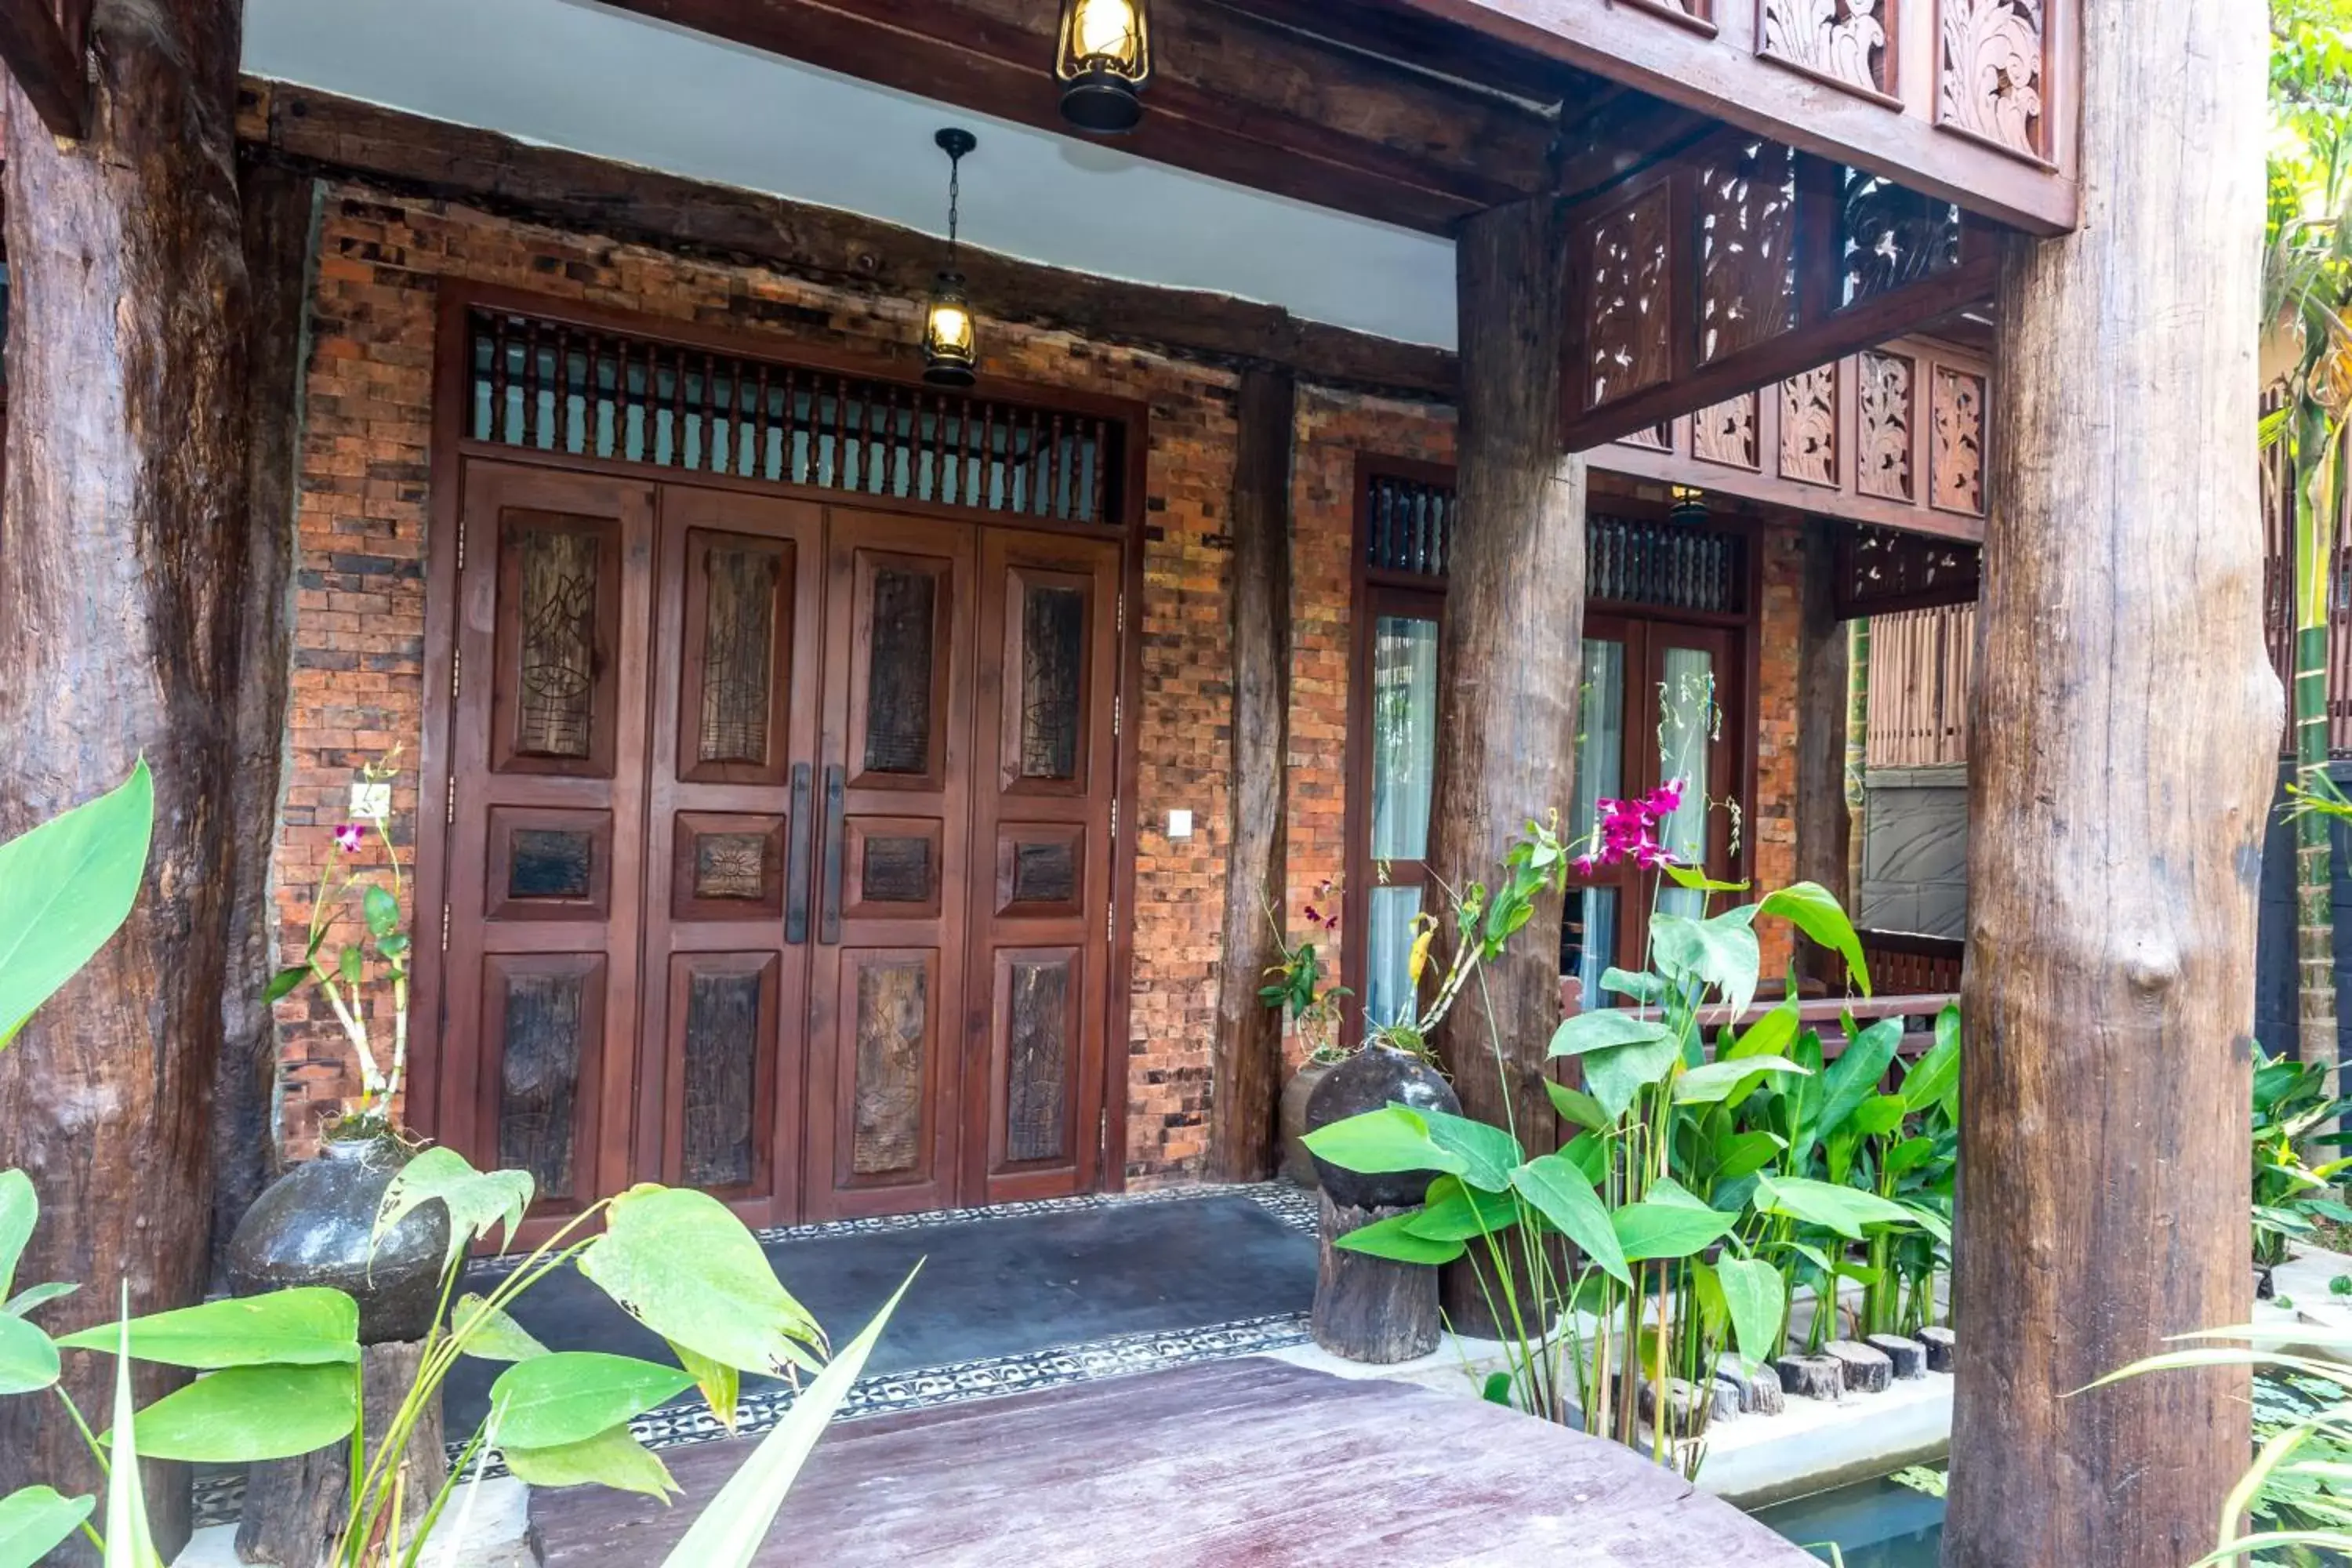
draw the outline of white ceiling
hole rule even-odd
[[[932,233],[944,233],[946,161],[930,142],[940,125],[969,125],[982,143],[965,165],[963,233],[973,245],[1114,279],[1209,290],[1286,307],[1297,316],[1405,341],[1453,347],[1456,332],[1451,242],[1144,162],[1108,146],[990,119],[578,0],[246,0],[247,71],[557,147],[862,214]]]

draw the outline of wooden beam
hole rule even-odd
[[[1,187],[12,288],[7,337],[10,398],[0,549],[0,839],[118,784],[143,754],[154,773],[156,812],[146,883],[126,926],[0,1058],[0,1123],[6,1163],[27,1171],[44,1209],[18,1277],[80,1282],[79,1293],[44,1310],[47,1328],[62,1332],[113,1320],[124,1288],[134,1315],[194,1303],[205,1290],[212,1181],[208,1110],[218,1052],[230,912],[235,747],[247,555],[247,281],[239,226],[233,120],[238,0],[111,0],[95,15],[98,111],[83,142],[54,137],[18,89],[12,96]],[[52,1401],[0,1400],[0,1493],[36,1480],[86,1493],[100,1484],[89,1453]],[[186,1470],[171,1465],[150,1470],[146,1500],[166,1560],[188,1533]],[[115,1371],[107,1357],[68,1357],[64,1386],[84,1411],[103,1411]],[[142,1363],[132,1373],[142,1405],[187,1376]]]
[[[1217,1179],[1236,1182],[1269,1179],[1276,1165],[1276,1105],[1282,1083],[1283,1011],[1266,1006],[1257,994],[1269,968],[1283,962],[1282,946],[1266,910],[1286,923],[1286,768],[1289,695],[1291,482],[1296,435],[1296,384],[1286,373],[1257,369],[1244,373],[1238,394],[1236,457],[1230,517],[1233,575],[1229,632],[1233,667],[1228,837],[1223,957],[1219,973],[1216,1053],[1212,1073],[1210,1163]]]
[[[1857,914],[1860,890],[1848,873],[1853,824],[1844,793],[1849,668],[1849,629],[1838,616],[1834,577],[1840,563],[1835,524],[1814,518],[1804,525],[1797,711],[1796,869],[1798,879],[1817,882],[1836,895],[1850,915]],[[1811,973],[1827,980],[1834,956],[1809,941],[1803,942]]]
[[[2284,705],[2263,647],[2256,439],[2258,283],[2265,114],[2263,8],[2235,0],[2175,0],[2165,5],[2089,5],[2083,90],[2082,229],[2064,240],[2014,245],[2002,275],[1990,511],[1973,711],[1963,1118],[1954,1312],[1969,1345],[1958,1379],[1947,1568],[2195,1562],[2211,1550],[2226,1497],[2250,1458],[2248,1378],[2243,1369],[2168,1373],[2091,1390],[2085,1385],[2196,1331],[2245,1323],[2251,1312],[2246,1160],[2257,888]]]
[[[1607,81],[1546,58],[1499,47],[1490,38],[1390,0],[1361,0],[1342,6],[1325,0],[1208,0],[1213,5],[1262,19],[1357,52],[1410,64],[1416,69],[1485,88],[1532,105],[1561,105],[1565,114],[1622,91]]]
[[[88,6],[82,3],[72,7],[76,24],[70,35],[49,0],[0,0],[0,58],[34,111],[52,134],[78,140],[86,132],[89,89],[83,63]]]
[[[489,212],[683,253],[764,267],[829,285],[907,298],[923,297],[940,262],[938,238],[875,219],[586,156],[284,84],[247,80],[245,132],[276,159],[310,173],[356,176],[395,192],[463,203]],[[1211,293],[1121,282],[966,247],[961,260],[982,316],[1045,325],[1105,342],[1137,344],[1218,362],[1281,364],[1317,383],[1450,399],[1455,381],[1452,353],[1298,319],[1281,308]]]
[[[1406,226],[1442,232],[1475,210],[1542,188],[1551,126],[1548,117],[1500,100],[1200,0],[1158,0],[1151,14],[1156,68],[1142,121],[1119,150],[1235,183]],[[617,7],[997,118],[1066,133],[1052,69],[1057,6],[1034,0],[614,0]]]
[[[319,183],[279,166],[246,167],[241,183],[245,259],[251,289],[247,560],[239,626],[231,849],[229,949],[222,996],[222,1059],[212,1119],[215,1183],[211,1253],[216,1280],[234,1226],[277,1171],[276,1089],[278,1065],[274,1011],[262,998],[273,972],[278,919],[270,876],[286,766],[284,734],[289,667],[297,489],[301,429],[304,329],[314,274]]]
[[[1528,820],[1572,805],[1585,580],[1586,463],[1559,449],[1559,374],[1568,293],[1568,226],[1562,203],[1538,199],[1483,214],[1463,228],[1457,257],[1462,363],[1456,523],[1449,543],[1447,596],[1442,633],[1430,879],[1438,889],[1495,884],[1509,845]],[[1531,1152],[1551,1149],[1555,1119],[1545,1087],[1546,1050],[1559,1018],[1562,899],[1546,894],[1508,951],[1455,1005],[1437,1041],[1468,1118],[1514,1129]],[[1491,1332],[1487,1298],[1465,1263],[1448,1268],[1444,1303],[1456,1331]],[[1452,910],[1430,910],[1451,933]]]

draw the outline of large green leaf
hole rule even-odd
[[[141,1480],[142,1459],[150,1454],[136,1436],[128,1330],[128,1284],[121,1286],[121,1314],[124,1321],[118,1325],[113,1403],[114,1432],[106,1494],[103,1568],[161,1568],[160,1556],[152,1539]]]
[[[1766,896],[1758,909],[1759,915],[1785,918],[1819,944],[1838,953],[1843,960],[1850,976],[1866,997],[1873,994],[1865,958],[1856,932],[1835,896],[1816,882],[1800,882]]]
[[[1494,1194],[1466,1187],[1459,1178],[1444,1175],[1433,1184],[1425,1207],[1407,1216],[1407,1229],[1415,1236],[1439,1241],[1465,1241],[1476,1237],[1507,1231],[1517,1223],[1518,1214],[1515,1201],[1506,1194]]]
[[[16,1269],[38,1218],[37,1197],[29,1176],[19,1169],[0,1170],[0,1300],[8,1297],[12,1289]]]
[[[1817,1140],[1825,1140],[1841,1131],[1858,1106],[1875,1094],[1899,1048],[1903,1026],[1900,1018],[1886,1018],[1853,1033],[1850,1028],[1847,1048],[1822,1072],[1822,1103],[1811,1131]]]
[[[26,1394],[47,1389],[58,1382],[61,1367],[57,1346],[41,1329],[19,1317],[0,1315],[0,1395]]]
[[[0,1311],[14,1317],[23,1317],[49,1301],[73,1294],[80,1287],[73,1282],[49,1282],[26,1288],[0,1305]]]
[[[1760,1017],[1720,1054],[1722,1059],[1734,1060],[1749,1058],[1785,1056],[1797,1037],[1802,1023],[1799,1002],[1792,996]]]
[[[450,1314],[451,1334],[463,1354],[488,1361],[516,1363],[552,1352],[501,1309],[492,1307],[486,1298],[470,1292],[458,1300]]]
[[[1420,1113],[1400,1105],[1391,1105],[1333,1123],[1306,1135],[1303,1142],[1315,1155],[1343,1170],[1368,1174],[1427,1171],[1458,1173],[1462,1161],[1432,1140],[1428,1121]]]
[[[46,1485],[26,1488],[0,1500],[0,1568],[30,1568],[77,1531],[94,1510],[95,1498],[86,1496],[67,1499]]]
[[[776,1516],[798,1472],[837,1409],[847,1397],[890,1316],[908,1287],[904,1284],[872,1321],[825,1368],[794,1403],[779,1426],[763,1439],[698,1517],[663,1563],[663,1568],[749,1568],[765,1543]]]
[[[1850,1124],[1858,1134],[1865,1138],[1884,1137],[1900,1128],[1906,1113],[1906,1102],[1901,1096],[1880,1094],[1866,1099],[1854,1110]]]
[[[1556,1111],[1566,1121],[1578,1127],[1598,1131],[1609,1129],[1613,1120],[1592,1096],[1548,1079],[1544,1085]]]
[[[740,1387],[740,1370],[716,1361],[675,1342],[668,1342],[670,1349],[694,1381],[716,1418],[731,1433],[735,1428]]]
[[[1785,1141],[1769,1131],[1756,1130],[1738,1134],[1727,1140],[1717,1151],[1717,1163],[1711,1173],[1717,1184],[1736,1182],[1764,1170],[1786,1147]]]
[[[1733,1060],[1708,1062],[1685,1073],[1675,1082],[1674,1098],[1677,1104],[1741,1103],[1761,1085],[1768,1075],[1807,1076],[1809,1069],[1791,1060],[1778,1056],[1752,1056]]]
[[[1960,1067],[1960,1043],[1957,1008],[1948,1007],[1945,1011],[1953,1023],[1948,1030],[1942,1016],[1937,1019],[1937,1042],[1931,1049],[1909,1068],[1902,1082],[1901,1094],[1906,1109],[1915,1115],[1939,1102],[1957,1087]]]
[[[490,1404],[499,1415],[500,1443],[535,1448],[561,1447],[583,1442],[660,1405],[694,1384],[690,1375],[677,1368],[605,1352],[561,1352],[510,1364],[491,1385]]]
[[[1446,1168],[1466,1185],[1488,1193],[1508,1192],[1512,1172],[1526,1160],[1525,1152],[1508,1131],[1434,1110],[1423,1113],[1432,1141],[1453,1156],[1456,1163]]]
[[[1745,1012],[1753,1000],[1759,981],[1760,946],[1751,923],[1757,910],[1751,905],[1703,921],[1662,914],[1653,922],[1652,949],[1654,961],[1670,977],[1696,978],[1712,988],[1736,1016]]]
[[[509,1471],[532,1487],[561,1488],[590,1484],[646,1495],[665,1502],[682,1491],[660,1458],[637,1441],[625,1425],[617,1425],[581,1442],[548,1448],[530,1448],[502,1441],[499,1446]]]
[[[1773,1360],[1780,1352],[1779,1339],[1787,1304],[1787,1283],[1778,1268],[1759,1259],[1723,1257],[1713,1265],[1714,1276],[1723,1296],[1738,1353],[1750,1363]]]
[[[453,1263],[474,1239],[487,1237],[493,1228],[502,1227],[501,1249],[520,1224],[533,1196],[534,1181],[528,1172],[516,1170],[478,1173],[464,1158],[447,1147],[433,1147],[416,1155],[395,1176],[381,1203],[372,1233],[376,1246],[413,1211],[436,1199],[444,1205],[449,1222],[445,1268]]]
[[[1585,1089],[1612,1121],[1624,1114],[1642,1089],[1663,1081],[1683,1058],[1676,1037],[1669,1033],[1650,1040],[1591,1052],[1581,1058]]]
[[[1631,1276],[1616,1231],[1591,1180],[1565,1154],[1547,1154],[1528,1163],[1514,1173],[1514,1186],[1532,1207],[1603,1271],[1622,1283],[1631,1284]]]
[[[1673,1031],[1664,1022],[1617,1009],[1601,1009],[1580,1013],[1559,1025],[1552,1037],[1548,1054],[1552,1059],[1673,1038]]]
[[[1852,1240],[1863,1241],[1866,1226],[1913,1223],[1913,1215],[1899,1205],[1862,1190],[1806,1178],[1767,1175],[1759,1178],[1755,1201],[1760,1210],[1825,1226]]]
[[[255,1297],[226,1299],[139,1319],[129,1324],[131,1354],[142,1361],[200,1370],[277,1364],[309,1365],[356,1363],[359,1359],[357,1307],[352,1297],[338,1289],[307,1286]],[[64,1337],[58,1342],[71,1348],[105,1352],[116,1348],[116,1329],[107,1326]]]
[[[144,1458],[228,1464],[292,1458],[349,1438],[357,1419],[357,1377],[348,1366],[331,1364],[235,1366],[199,1378],[139,1412],[136,1418],[137,1450]]]
[[[1337,1237],[1332,1244],[1338,1248],[1399,1262],[1436,1266],[1453,1261],[1464,1255],[1467,1248],[1462,1240],[1439,1240],[1418,1235],[1410,1228],[1410,1223],[1419,1215],[1415,1213],[1391,1216]]]
[[[30,1014],[65,984],[111,938],[128,917],[143,879],[153,817],[152,780],[142,758],[123,785],[0,846],[0,1048],[12,1040]]]
[[[750,1372],[782,1376],[795,1366],[814,1370],[817,1363],[806,1348],[822,1344],[823,1336],[814,1321],[782,1285],[755,1237],[724,1204],[704,1193],[643,1184],[614,1200],[607,1215],[608,1229],[581,1254],[579,1268],[654,1333],[713,1361]]]
[[[1645,1201],[1624,1205],[1613,1211],[1610,1218],[1627,1262],[1690,1258],[1727,1234],[1737,1217],[1700,1206],[1687,1206],[1680,1203]]]

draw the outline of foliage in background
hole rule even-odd
[[[124,784],[106,795],[65,813],[0,847],[0,1049],[7,1047],[30,1016],[87,963],[126,921],[143,878],[152,832],[154,790],[143,759]]]
[[[2321,1220],[2352,1225],[2352,1213],[2336,1196],[2333,1181],[2352,1161],[2340,1159],[2314,1166],[2307,1162],[2306,1149],[2316,1130],[2338,1124],[2352,1103],[2329,1094],[2330,1072],[2322,1065],[2270,1057],[2257,1047],[2252,1081],[2252,1260],[2257,1267],[2271,1268],[2287,1260],[2292,1241],[2312,1238]]]
[[[1363,1173],[1435,1170],[1423,1206],[1340,1237],[1347,1249],[1418,1265],[1471,1259],[1510,1353],[1507,1397],[1520,1407],[1607,1436],[1697,1473],[1719,1356],[1769,1362],[1785,1348],[1796,1286],[1812,1283],[1826,1300],[1844,1280],[1864,1284],[1865,1326],[1916,1326],[1933,1314],[1933,1275],[1948,1247],[1958,1109],[1958,1018],[1946,1018],[1936,1047],[1891,1093],[1881,1092],[1901,1045],[1900,1020],[1847,1026],[1850,1047],[1830,1062],[1792,995],[1740,1030],[1759,984],[1759,919],[1781,918],[1842,956],[1867,991],[1860,942],[1829,892],[1804,883],[1716,914],[1705,911],[1715,896],[1744,891],[1657,857],[1649,832],[1678,802],[1606,802],[1593,857],[1633,860],[1703,896],[1699,915],[1654,914],[1647,969],[1608,972],[1601,984],[1633,1005],[1584,1011],[1560,1026],[1549,1047],[1552,1060],[1575,1059],[1582,1087],[1550,1086],[1556,1108],[1574,1133],[1564,1146],[1528,1152],[1514,1130],[1393,1105],[1311,1133],[1307,1146],[1332,1164]],[[1569,852],[1549,828],[1533,823],[1510,853],[1504,897],[1469,889],[1456,912],[1456,945],[1441,1003],[1505,949],[1534,889],[1554,883]],[[1818,1311],[1816,1334],[1825,1336],[1838,1309]],[[1639,1390],[1664,1418],[1645,1423]]]

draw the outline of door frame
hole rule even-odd
[[[442,1042],[447,1006],[442,955],[447,937],[448,852],[452,835],[457,575],[467,463],[477,459],[662,484],[674,483],[970,524],[1120,542],[1119,598],[1114,632],[1121,721],[1115,737],[1116,799],[1129,808],[1112,818],[1110,941],[1105,997],[1096,1191],[1120,1192],[1127,1186],[1128,1106],[1126,1064],[1131,1026],[1137,869],[1135,811],[1139,776],[1150,416],[1148,402],[987,375],[983,389],[1011,401],[1100,416],[1123,426],[1118,524],[1111,527],[609,459],[472,439],[467,436],[470,371],[467,321],[474,309],[507,310],[540,321],[922,388],[920,373],[887,353],[803,343],[789,333],[716,329],[638,311],[616,310],[526,290],[445,277],[438,281],[425,558],[424,695],[414,867],[415,996],[432,1009],[412,1026],[406,1103],[410,1123],[429,1139],[443,1133]],[[638,1142],[633,1095],[631,1147]]]

